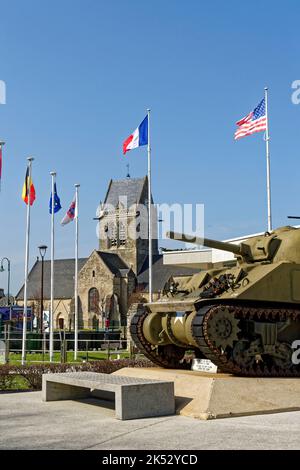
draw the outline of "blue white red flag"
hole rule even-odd
[[[245,136],[250,135],[256,132],[266,130],[267,122],[265,106],[265,99],[263,99],[254,110],[249,113],[249,114],[235,124],[238,126],[238,129],[236,130],[234,138],[236,140]]]
[[[61,223],[61,225],[65,225],[74,220],[78,216],[77,211],[76,202],[76,198],[75,196],[66,214],[62,220]]]
[[[127,151],[131,150],[138,147],[149,144],[148,143],[148,115],[147,115],[139,126],[123,143],[123,154],[125,155]]]

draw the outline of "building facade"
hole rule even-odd
[[[78,285],[79,329],[98,329],[108,325],[117,327],[126,326],[128,308],[133,301],[147,301],[148,297],[149,258],[148,229],[148,184],[147,177],[142,178],[128,178],[120,180],[111,180],[103,203],[99,207],[97,232],[99,240],[97,249],[93,250],[88,258],[79,259]],[[74,326],[74,281],[75,263],[73,258],[65,260],[54,260],[54,328],[72,330]],[[158,250],[156,211],[153,211],[152,243],[153,259],[153,296],[156,300],[161,294],[165,284],[172,275],[193,274],[195,269],[167,266],[163,264],[163,259]],[[36,261],[29,274],[28,283],[28,305],[33,307],[34,313],[38,318],[41,314],[41,261]],[[50,261],[44,261],[44,292],[43,307],[44,311],[50,311]],[[17,304],[22,305],[24,298],[24,287],[22,287],[16,296]]]

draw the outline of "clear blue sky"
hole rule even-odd
[[[274,227],[287,224],[287,214],[300,214],[299,187],[300,153],[300,134],[299,129],[300,107],[291,103],[291,82],[300,78],[299,59],[299,1],[255,1],[245,4],[239,1],[153,0],[146,2],[134,0],[1,0],[0,55],[1,59],[0,78],[7,84],[7,105],[0,105],[0,137],[5,141],[2,191],[0,195],[0,256],[11,257],[14,294],[23,281],[26,207],[20,197],[27,156],[34,155],[34,181],[38,197],[32,211],[31,264],[38,253],[37,246],[42,243],[50,244],[50,220],[48,209],[50,190],[50,171],[54,169],[58,172],[57,186],[64,207],[57,218],[58,222],[72,199],[76,182],[81,182],[81,212],[80,255],[86,257],[97,244],[94,218],[98,200],[103,199],[110,178],[120,178],[126,176],[126,162],[121,152],[122,141],[143,119],[147,106],[152,108],[153,191],[156,202],[205,203],[205,235],[223,239],[266,229],[265,151],[262,133],[234,142],[235,122],[258,104],[266,84],[270,90],[270,112],[272,195]],[[56,257],[72,257],[74,252],[74,225],[70,224],[63,228],[57,227]],[[141,148],[128,153],[132,177],[146,174],[146,148]],[[0,286],[6,287],[6,274],[0,274]]]

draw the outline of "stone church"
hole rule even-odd
[[[86,258],[79,259],[78,268],[79,324],[80,329],[97,329],[105,326],[116,327],[126,326],[127,312],[132,301],[147,301],[148,295],[148,270],[149,258],[147,233],[148,227],[148,182],[147,177],[139,178],[128,178],[120,180],[111,180],[103,204],[99,206],[98,217],[98,228],[99,246]],[[54,327],[60,329],[74,329],[74,259],[59,259],[54,262],[55,283],[54,288]],[[174,267],[163,264],[163,257],[158,251],[157,228],[157,216],[153,214],[153,282],[153,297],[158,298],[161,294],[165,284],[172,275],[186,275],[196,272],[193,269]],[[37,317],[41,310],[41,261],[37,260],[29,273],[28,284],[28,305],[33,307],[34,313]],[[50,261],[44,261],[44,293],[43,307],[45,311],[50,310]],[[24,297],[23,286],[16,296],[17,304],[22,305]]]

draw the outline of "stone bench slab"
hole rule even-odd
[[[105,393],[110,392],[115,393],[116,413],[116,417],[121,420],[170,415],[175,413],[174,382],[122,376],[116,376],[108,374],[89,372],[74,372],[70,373],[43,374],[42,397],[43,401],[70,400],[90,397],[95,392],[97,392],[97,396],[101,398],[101,392]]]

